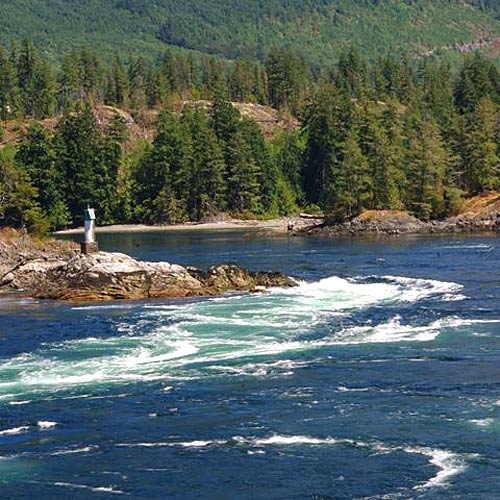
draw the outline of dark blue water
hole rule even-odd
[[[497,237],[445,237],[377,239],[348,239],[258,238],[240,231],[99,235],[103,250],[122,251],[146,260],[162,260],[201,267],[226,261],[254,269],[280,270],[305,281],[295,290],[275,290],[262,294],[235,294],[220,298],[172,301],[164,300],[81,305],[8,299],[0,301],[0,498],[156,498],[271,499],[418,498],[499,499],[500,483],[500,247]]]

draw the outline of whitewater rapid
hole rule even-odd
[[[70,388],[153,380],[189,380],[208,377],[214,374],[264,376],[276,370],[285,375],[304,362],[286,359],[288,353],[319,351],[322,347],[400,342],[428,342],[434,340],[443,330],[457,328],[473,322],[456,317],[445,317],[423,324],[404,322],[398,313],[378,323],[369,318],[359,324],[351,324],[352,315],[374,307],[414,304],[432,296],[445,300],[463,300],[461,284],[431,280],[388,276],[350,279],[331,277],[312,283],[303,282],[291,289],[274,289],[256,294],[242,294],[178,303],[143,303],[131,308],[131,303],[75,306],[78,310],[91,312],[103,308],[130,308],[134,320],[115,324],[115,335],[107,338],[88,337],[56,343],[48,343],[38,350],[0,361],[0,399],[20,404],[45,392],[56,393]]]

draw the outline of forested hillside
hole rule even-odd
[[[155,57],[168,45],[222,56],[228,58],[247,56],[262,58],[273,47],[288,48],[303,56],[315,66],[329,66],[336,57],[349,46],[355,45],[362,54],[373,59],[387,53],[421,54],[431,50],[448,50],[456,44],[500,37],[500,22],[494,17],[500,13],[497,2],[486,0],[329,0],[207,0],[200,1],[180,0],[160,0],[153,2],[146,0],[53,0],[49,2],[42,0],[0,0],[0,43],[7,44],[12,40],[30,36],[48,57],[58,59],[70,48],[89,45],[110,58],[115,52]]]
[[[316,76],[304,60],[285,50],[273,49],[266,56],[264,66],[255,60],[243,59],[230,63],[206,56],[198,58],[166,51],[153,62],[139,57],[126,62],[118,56],[106,63],[91,49],[72,50],[58,66],[46,61],[28,39],[10,49],[0,48],[0,139],[5,138],[0,148],[0,224],[20,226],[39,232],[81,223],[83,208],[90,203],[98,209],[100,223],[127,222],[167,223],[205,219],[225,212],[238,217],[271,217],[318,209],[338,220],[348,219],[367,209],[405,209],[423,220],[439,219],[456,213],[467,196],[500,189],[500,74],[494,63],[477,52],[464,56],[457,74],[440,58],[426,57],[417,62],[388,56],[371,63],[353,48],[343,53],[324,75]],[[242,115],[229,101],[252,102],[276,107],[275,116],[289,117],[300,125],[265,136],[254,120]],[[135,130],[154,128],[154,141],[138,134],[131,138],[130,120]],[[105,105],[110,113],[105,120],[100,112]]]

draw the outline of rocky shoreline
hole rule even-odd
[[[164,262],[150,262],[140,261],[121,253],[99,252],[86,255],[81,253],[73,243],[51,240],[41,243],[34,242],[26,238],[14,238],[8,242],[0,242],[0,292],[20,292],[25,296],[36,298],[83,302],[128,299],[163,298],[176,298],[196,296],[215,296],[231,291],[253,292],[269,287],[291,287],[297,284],[294,280],[280,273],[272,272],[251,272],[236,266],[228,265],[215,266],[206,271]]]
[[[95,301],[124,299],[171,298],[218,295],[231,291],[255,291],[272,286],[289,287],[297,285],[294,280],[280,273],[270,272],[253,272],[231,265],[212,266],[208,271],[162,262],[144,262],[120,253],[98,252],[87,255],[82,254],[75,243],[52,239],[36,240],[13,230],[0,230],[0,293],[19,292],[28,297],[72,301]],[[392,210],[367,211],[352,220],[336,224],[320,223],[316,219],[292,228],[287,234],[309,236],[335,237],[342,236],[433,234],[462,234],[483,232],[500,235],[500,213],[496,204],[489,212],[473,216],[461,215],[441,221],[424,222],[405,212]]]
[[[374,216],[364,214],[349,221],[338,223],[330,223],[326,222],[301,229],[294,234],[331,237],[338,236],[377,235],[441,234],[462,234],[483,232],[500,234],[500,214],[483,217],[470,217],[458,216],[439,221],[422,221],[404,212],[390,211],[379,211]]]

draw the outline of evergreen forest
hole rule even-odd
[[[392,54],[414,56],[432,51],[447,55],[455,47],[465,43],[500,39],[500,8],[497,0],[200,0],[106,0],[15,0],[0,0],[0,45],[29,35],[48,59],[59,60],[66,51],[86,45],[93,47],[109,61],[116,53],[155,58],[168,47],[181,51],[217,55],[224,58],[254,57],[262,61],[272,47],[289,49],[307,59],[317,72],[329,66],[351,45],[355,45],[363,56],[374,60],[383,55]]]
[[[248,57],[230,61],[215,57],[167,49],[155,59],[116,56],[108,61],[89,48],[71,50],[57,63],[50,62],[28,39],[0,49],[0,156],[0,224],[17,226],[41,233],[82,223],[82,211],[89,203],[97,209],[100,224],[141,222],[157,224],[207,220],[225,213],[239,217],[273,217],[305,211],[322,211],[334,220],[348,219],[367,209],[403,209],[426,221],[456,214],[464,197],[500,188],[500,75],[495,63],[476,51],[464,55],[456,71],[445,60],[431,56],[416,59],[387,55],[371,61],[352,47],[344,51],[335,62],[318,74],[307,60],[289,49],[275,48],[265,54],[262,61]],[[236,110],[234,100],[278,108],[280,115],[299,125],[264,134],[255,121]],[[154,137],[132,137],[123,110],[128,112],[137,127],[146,129],[154,119]],[[114,111],[105,124],[96,111],[103,105]],[[8,139],[16,128],[20,130],[17,140]]]

